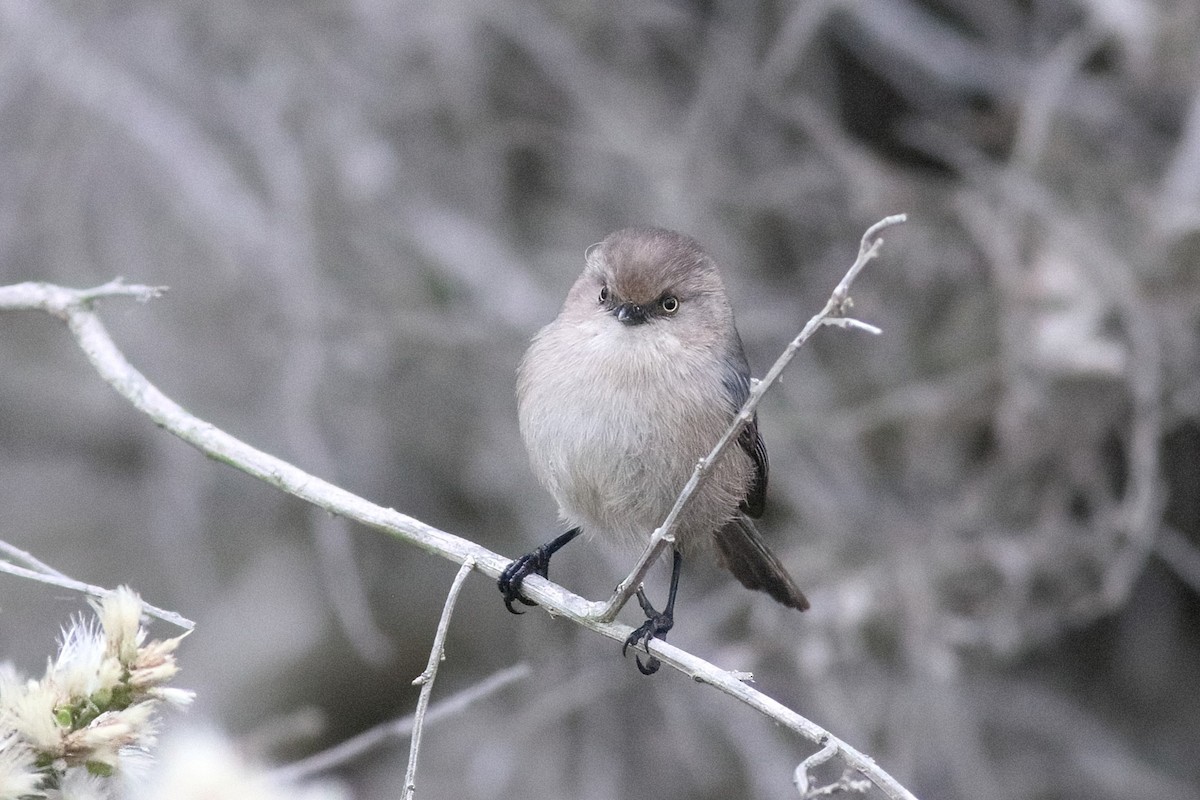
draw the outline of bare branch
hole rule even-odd
[[[845,329],[857,329],[875,335],[881,335],[883,330],[878,327],[854,318],[848,317],[828,317],[822,321],[822,326],[839,327]]]
[[[7,542],[0,540],[0,550],[11,558],[24,563],[30,568],[46,575],[61,578],[68,578],[65,574],[54,568],[27,552]]]
[[[127,284],[119,277],[100,286],[85,290],[77,290],[39,282],[29,282],[0,287],[0,310],[41,310],[67,320],[70,309],[89,305],[94,300],[105,297],[132,297],[142,303],[166,293],[167,287],[155,287]]]
[[[475,564],[469,557],[461,566],[449,590],[436,631],[427,667],[412,683],[421,686],[413,722],[409,759],[404,780],[402,797],[406,800],[411,800],[415,791],[415,777],[424,721],[432,692],[432,688],[441,662],[445,658],[444,648],[450,620],[462,586]]]
[[[877,327],[844,316],[852,305],[849,293],[851,285],[868,262],[876,256],[882,243],[878,235],[883,229],[906,221],[906,214],[888,216],[869,227],[862,237],[856,259],[834,290],[822,310],[813,316],[775,362],[762,380],[753,383],[748,397],[741,409],[710,453],[698,462],[694,471],[662,525],[654,531],[649,543],[630,573],[618,586],[597,618],[604,623],[612,621],[640,586],[651,567],[674,540],[674,535],[681,513],[720,456],[752,418],[764,394],[778,378],[799,348],[823,325],[858,328],[874,333],[881,333]]]
[[[26,552],[10,544],[0,541],[0,550],[31,565],[34,569],[25,568],[4,560],[0,560],[0,572],[80,592],[101,599],[114,595],[114,591],[106,588],[85,583],[72,578],[50,567]],[[143,601],[142,606],[145,613],[189,631],[195,628],[195,623],[175,612],[159,608]]]

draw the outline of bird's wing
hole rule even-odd
[[[755,414],[743,429],[738,438],[738,445],[751,457],[754,467],[754,473],[746,496],[741,503],[742,511],[752,518],[760,518],[764,512],[769,466],[766,448],[757,428],[757,417]],[[750,394],[750,369],[739,337],[735,334],[730,356],[728,369],[724,383],[732,410],[730,415],[736,415]]]

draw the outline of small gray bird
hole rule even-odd
[[[619,230],[588,250],[583,273],[570,290],[559,316],[536,335],[519,368],[517,386],[520,428],[537,478],[552,494],[570,530],[511,564],[498,582],[507,608],[514,613],[513,600],[535,605],[519,594],[522,580],[529,574],[547,575],[550,556],[582,532],[640,548],[665,519],[700,458],[707,455],[734,418],[750,391],[750,370],[715,263],[694,239],[657,227]],[[674,604],[683,557],[710,551],[747,588],[764,591],[781,604],[804,611],[810,604],[750,521],[763,513],[768,471],[767,454],[754,419],[742,430],[735,447],[728,448],[684,510],[677,525],[669,596],[663,612],[656,611],[640,590],[638,598],[648,619],[626,641],[625,648],[665,637],[673,624]],[[638,669],[651,675],[660,665],[653,657]]]

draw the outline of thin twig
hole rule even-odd
[[[820,750],[806,758],[796,768],[794,772],[793,781],[802,798],[807,798],[810,794],[811,779],[810,771],[833,758],[839,752],[836,742],[828,742]]]
[[[739,412],[708,455],[701,459],[662,525],[653,532],[648,545],[630,573],[618,586],[597,617],[601,622],[611,622],[637,590],[652,566],[672,542],[681,513],[724,451],[753,417],[764,394],[775,382],[801,346],[823,325],[855,328],[877,334],[881,332],[877,327],[845,316],[852,304],[849,293],[852,284],[867,263],[876,256],[883,241],[877,236],[883,229],[906,221],[906,214],[888,216],[874,224],[864,233],[856,259],[834,290],[823,309],[813,316],[775,362],[762,380],[753,383],[748,397]]]
[[[793,778],[793,782],[803,800],[847,792],[864,793],[870,788],[870,781],[853,777],[853,770],[848,770],[835,782],[822,786],[812,786],[811,770],[829,761],[839,753],[839,745],[831,740],[823,748],[807,758],[797,766]]]
[[[424,721],[432,692],[432,688],[441,662],[445,656],[444,648],[450,620],[458,597],[466,578],[474,567],[474,561],[468,558],[461,566],[449,590],[442,612],[435,635],[426,669],[412,683],[421,686],[413,723],[409,760],[407,766],[402,797],[406,800],[411,800],[415,791],[415,777]]]
[[[0,309],[39,309],[65,319],[80,348],[103,379],[156,424],[194,446],[208,456],[315,505],[405,541],[435,555],[462,565],[470,557],[479,571],[496,579],[512,560],[468,540],[440,530],[391,509],[385,509],[248,445],[189,413],[155,387],[126,360],[89,304],[101,295],[39,283],[0,287]],[[653,638],[648,647],[650,654],[696,681],[711,686],[816,744],[835,742],[845,764],[865,775],[892,800],[915,800],[912,794],[868,757],[803,716],[742,682],[737,676],[664,641]],[[622,644],[633,630],[630,626],[598,619],[606,604],[587,600],[539,576],[529,576],[521,587],[524,594],[547,611]],[[887,225],[901,220],[888,217]]]
[[[78,581],[54,570],[50,572],[25,568],[0,559],[0,572],[84,593],[94,597],[103,599],[114,594],[112,590]],[[175,612],[159,608],[143,602],[142,606],[145,613],[189,631],[195,628],[195,623]]]
[[[282,782],[294,782],[341,766],[389,741],[409,736],[414,729],[415,713],[378,725],[330,748],[272,771],[271,776]],[[531,671],[528,664],[522,663],[498,671],[476,684],[448,698],[430,706],[425,715],[425,724],[431,724],[460,713],[472,704],[529,675]]]
[[[30,553],[0,539],[0,551],[12,558],[24,563],[30,568],[49,576],[61,578],[69,578],[65,574],[38,559]]]
[[[62,319],[67,319],[72,307],[88,307],[94,300],[105,297],[132,297],[142,303],[166,293],[167,288],[123,283],[123,279],[118,277],[109,282],[90,289],[78,290],[40,282],[29,282],[2,287],[4,292],[0,297],[0,310],[39,310],[46,311]]]

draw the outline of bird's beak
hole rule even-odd
[[[627,302],[619,305],[613,310],[619,322],[629,326],[641,324],[647,321],[646,311],[641,306]]]

